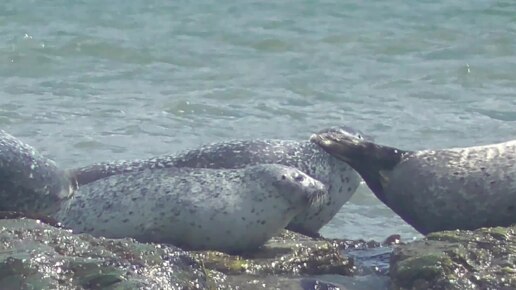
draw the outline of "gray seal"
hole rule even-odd
[[[292,218],[310,206],[322,206],[321,202],[327,197],[327,191],[323,184],[294,168],[273,164],[251,166],[241,169],[167,168],[157,168],[117,174],[80,186],[73,198],[65,203],[55,217],[59,221],[66,227],[78,233],[85,233],[110,238],[132,238],[144,242],[170,243],[188,250],[217,250],[227,252],[237,252],[254,250],[262,245],[290,222]]]
[[[0,129],[0,211],[15,211],[30,212],[34,214],[48,215],[57,211],[61,202],[70,198],[74,191],[75,186],[67,174],[63,170],[59,169],[55,162],[45,157],[32,147],[24,143],[18,139],[5,132]]]
[[[72,170],[72,174],[76,179],[79,185],[87,184],[96,180],[125,172],[132,172],[146,169],[176,167],[226,169],[235,169],[258,164],[280,164],[297,168],[326,185],[330,194],[324,207],[310,207],[297,215],[286,228],[310,236],[317,236],[320,229],[331,220],[355,192],[361,180],[359,176],[348,164],[337,159],[328,154],[318,146],[308,140],[304,141],[282,140],[268,139],[270,140],[237,140],[213,144],[187,151],[174,155],[165,155],[142,160],[104,162]],[[319,132],[340,132],[352,135],[360,139],[369,138],[360,132],[348,127],[331,127]]]
[[[378,198],[418,231],[424,234],[437,231],[461,229],[472,230],[482,227],[507,226],[516,223],[516,141],[481,146],[435,150],[407,151],[372,143],[347,134],[332,132],[312,135],[311,140],[332,155],[350,164],[363,178],[368,186]]]

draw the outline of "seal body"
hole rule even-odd
[[[296,169],[280,165],[269,164],[252,166],[241,169],[156,168],[113,175],[82,186],[55,217],[65,226],[79,232],[111,238],[122,238],[131,237],[143,242],[169,243],[188,249],[198,250],[204,249],[234,252],[256,249],[289,223],[294,216],[310,206],[315,206],[327,196],[325,185]]]
[[[493,226],[508,226],[516,222],[516,141],[480,146],[438,150],[406,151],[373,143],[336,133],[314,135],[311,139],[331,154],[349,163],[363,178],[374,194],[402,218],[423,234],[436,231],[462,229],[474,229]]]
[[[165,155],[145,160],[119,161],[101,163],[73,170],[73,174],[80,185],[113,175],[125,172],[132,172],[155,168],[179,167],[225,169],[235,169],[258,164],[280,164],[297,168],[326,185],[328,189],[329,196],[324,207],[309,207],[297,215],[290,223],[287,228],[300,233],[313,236],[326,224],[331,220],[340,209],[351,197],[360,183],[360,177],[348,164],[328,154],[318,146],[308,141],[273,140],[238,140],[212,144],[175,155]],[[320,132],[342,132],[363,140],[363,134],[348,127],[333,127]]]
[[[59,208],[61,202],[67,199],[72,195],[74,187],[68,175],[62,170],[51,160],[43,156],[32,147],[24,143],[18,139],[1,130],[0,131],[0,211],[16,211],[29,212],[33,214],[49,215],[56,212]]]

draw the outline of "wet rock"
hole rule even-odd
[[[9,214],[0,218],[0,289],[203,289],[308,289],[313,284],[316,289],[334,288],[338,285],[350,285],[342,289],[370,289],[371,281],[376,285],[383,285],[387,281],[366,279],[347,254],[348,250],[358,251],[377,250],[378,243],[361,241],[329,240],[318,238],[312,238],[288,231],[284,231],[257,251],[240,255],[232,255],[211,251],[196,251],[188,252],[169,245],[139,243],[131,239],[112,239],[96,238],[86,234],[73,234],[68,230],[54,227],[32,219],[15,219],[18,215]],[[353,276],[357,273],[361,275],[358,280]]]
[[[349,275],[353,273],[354,266],[352,260],[343,254],[340,248],[330,241],[322,239],[316,239],[308,237],[289,231],[284,231],[279,235],[271,239],[263,248],[252,253],[248,253],[241,255],[229,255],[224,253],[211,251],[206,251],[192,252],[197,259],[202,260],[206,268],[213,269],[229,275],[241,274],[264,275],[274,274],[275,275],[315,275],[328,274]]]
[[[208,251],[193,252],[193,255],[209,269],[224,273],[229,284],[244,290],[254,289],[336,289],[342,285],[341,289],[385,289],[386,275],[376,280],[377,274],[372,270],[364,272],[362,268],[367,268],[372,265],[362,265],[364,259],[360,261],[358,267],[354,262],[354,258],[350,258],[348,251],[361,251],[364,258],[369,254],[370,259],[376,259],[377,249],[382,244],[372,241],[368,242],[361,240],[356,241],[332,239],[312,238],[288,231],[282,231],[279,235],[273,238],[261,249],[253,253],[247,253],[243,255],[230,255],[218,252]],[[387,257],[382,263],[388,266],[388,260],[392,248],[381,247]],[[362,280],[364,274],[371,276]],[[321,281],[320,277],[325,277]]]
[[[392,289],[516,289],[516,246],[515,227],[504,228],[498,227],[494,228],[485,228],[473,231],[446,231],[429,234],[425,239],[401,246],[394,251],[391,261],[390,275],[392,280]]]
[[[315,289],[320,290],[339,290],[343,288],[345,286],[334,283],[324,281],[316,279],[308,279],[306,278],[301,280],[301,285],[303,289],[311,290]]]
[[[0,219],[0,284],[2,289],[141,289],[209,289],[210,285],[219,285],[224,288],[224,276],[220,274],[208,277],[205,270],[187,253],[177,248],[150,244],[142,244],[130,239],[111,240],[84,235],[75,235],[66,230],[57,228],[30,219]]]
[[[392,246],[395,245],[402,244],[401,239],[399,235],[393,235],[385,239],[382,243],[372,240],[368,241],[362,240],[352,240],[334,239],[328,240],[332,245],[334,247],[341,249],[345,255],[352,259],[354,266],[354,275],[387,275],[389,270],[390,259],[393,248]]]

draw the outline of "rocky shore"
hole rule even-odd
[[[114,240],[94,237],[86,234],[75,235],[68,230],[52,226],[33,219],[1,219],[0,224],[0,284],[3,289],[349,289],[516,289],[516,270],[514,254],[516,247],[514,228],[491,228],[472,231],[457,231],[433,233],[424,239],[406,244],[400,243],[395,235],[382,243],[360,240],[356,241],[329,239],[316,239],[285,231],[267,243],[261,250],[241,255],[231,255],[210,251],[185,251],[170,245],[139,243],[131,239]]]
[[[492,289],[503,290],[516,289],[516,246],[515,227],[498,227],[494,228],[484,228],[473,231],[448,231],[433,233],[421,240],[401,246],[395,249],[391,258],[390,275],[393,289]]]

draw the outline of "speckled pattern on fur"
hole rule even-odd
[[[327,194],[326,188],[323,184],[294,168],[273,164],[251,166],[241,169],[167,168],[155,168],[113,175],[79,187],[74,196],[55,217],[66,226],[76,231],[111,238],[120,238],[131,237],[144,242],[170,243],[188,249],[207,249],[234,252],[256,249],[289,223],[294,216],[309,207],[322,207]]]
[[[33,148],[0,129],[0,211],[20,211],[46,215],[51,214],[57,211],[62,200],[68,199],[73,193],[73,185],[66,173],[59,169],[55,163],[42,155]]]
[[[516,222],[516,141],[503,143],[465,148],[457,148],[441,150],[427,150],[406,154],[398,165],[391,171],[385,172],[385,176],[389,181],[384,189],[392,208],[410,217],[416,228],[424,233],[442,230],[467,229],[475,229],[487,226],[509,226]]]
[[[482,227],[507,226],[516,223],[516,141],[512,141],[482,146],[436,150],[408,151],[364,141],[337,134],[316,134],[311,139],[333,155],[347,161],[359,172],[376,196],[406,221],[423,234],[436,231],[461,229],[470,230]]]
[[[239,140],[217,143],[204,146],[175,155],[165,155],[144,160],[118,161],[100,163],[78,169],[72,170],[72,175],[76,176],[79,185],[88,183],[101,178],[126,172],[132,172],[155,168],[177,167],[226,169],[241,168],[249,165],[264,164],[280,164],[297,168],[312,177],[320,181],[328,187],[329,196],[326,206],[309,208],[298,214],[287,227],[291,230],[310,235],[314,235],[335,216],[342,206],[349,200],[356,190],[361,180],[359,176],[348,164],[333,157],[325,152],[318,146],[308,141],[273,140]],[[361,133],[345,126],[326,129],[320,132],[336,130],[361,138]]]

